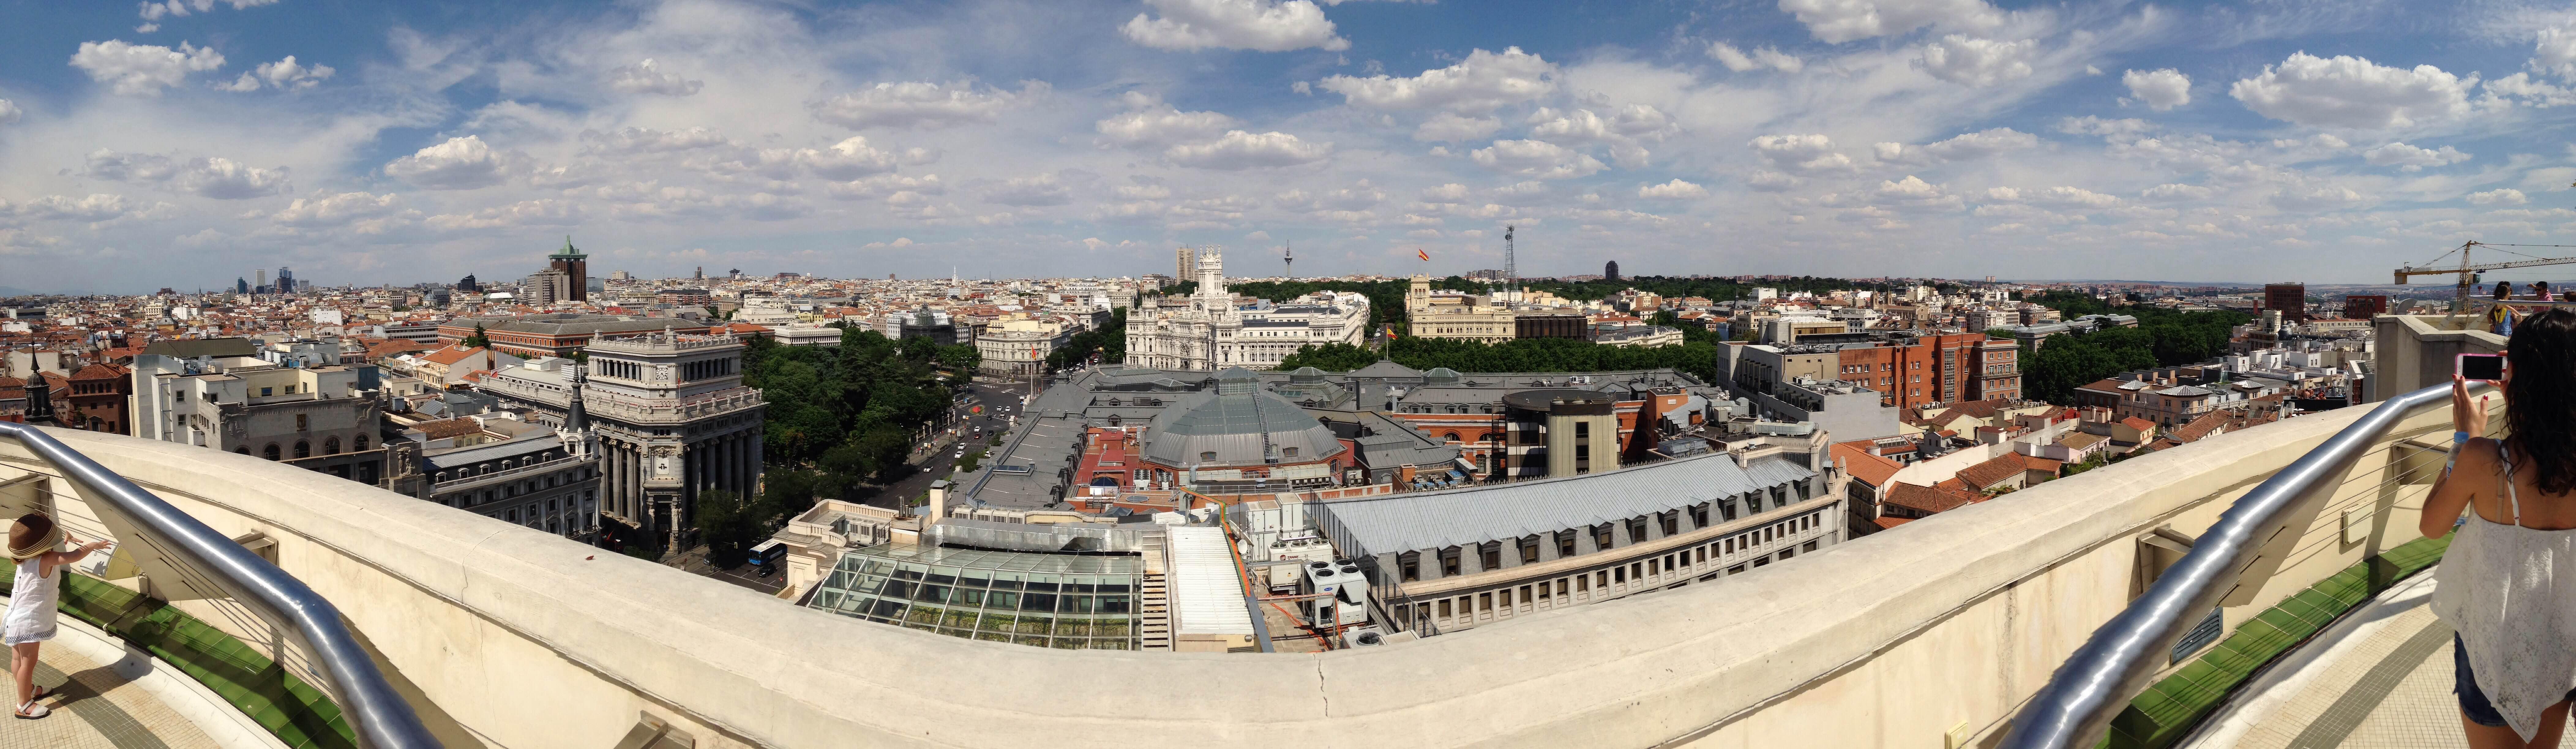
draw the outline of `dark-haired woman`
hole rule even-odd
[[[2459,528],[2438,570],[2432,610],[2455,629],[2455,686],[2470,747],[2556,747],[2566,724],[2571,698],[2576,698],[2576,310],[2552,309],[2525,318],[2508,344],[2502,388],[2509,431],[2499,440],[2484,437],[2489,394],[2468,395],[2468,383],[2455,377],[2452,394],[2455,434],[2452,461],[2426,500],[2419,524],[2424,536],[2437,539]]]

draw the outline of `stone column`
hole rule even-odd
[[[750,461],[751,432],[745,431],[735,434],[735,458],[738,469],[737,480],[746,496],[757,493],[758,489],[756,478],[758,474],[758,466]]]
[[[762,453],[763,443],[761,439],[762,432],[756,427],[747,436],[747,461],[745,465],[749,466],[750,474],[755,484],[764,471],[762,460]]]

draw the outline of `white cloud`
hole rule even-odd
[[[2493,204],[2510,205],[2520,205],[2528,203],[2528,198],[2524,193],[2515,189],[2504,188],[2488,191],[2468,194],[2465,199],[2472,204],[2487,205]]]
[[[2286,188],[2268,197],[2268,202],[2281,209],[2296,212],[2321,212],[2355,207],[2367,201],[2366,197],[2347,187],[2331,186],[2321,186],[2310,188]]]
[[[1938,25],[1946,29],[1979,30],[2001,24],[2002,16],[1995,8],[1979,0],[1779,0],[1779,10],[1791,13],[1819,40],[1831,44],[1878,36],[1902,35],[1930,25]]]
[[[2401,166],[2402,171],[2418,171],[2427,166],[2443,166],[2468,160],[2473,156],[2446,145],[2438,149],[2427,149],[2397,141],[2364,151],[2365,162],[2374,166]]]
[[[1102,144],[1126,147],[1166,147],[1175,143],[1212,138],[1236,124],[1235,118],[1213,111],[1184,112],[1168,105],[1161,105],[1147,109],[1121,114],[1097,121],[1094,125]]]
[[[537,199],[484,209],[464,214],[442,214],[429,217],[426,221],[432,227],[448,231],[463,231],[534,226],[569,226],[581,224],[586,213],[578,203],[555,199]]]
[[[1501,127],[1500,119],[1490,117],[1467,117],[1448,112],[1439,112],[1416,128],[1413,139],[1419,141],[1463,142],[1482,139],[1491,135]]]
[[[1637,197],[1649,199],[1688,199],[1706,197],[1709,193],[1703,186],[1676,178],[1664,184],[1639,186],[1637,193]]]
[[[2546,108],[2576,104],[2576,91],[2564,86],[2553,85],[2536,79],[2528,72],[2518,72],[2505,77],[2485,82],[2482,89],[2492,97],[2499,97],[2537,108]]]
[[[1309,48],[1337,51],[1349,49],[1349,41],[1334,34],[1335,26],[1311,0],[1146,0],[1162,17],[1142,12],[1120,28],[1122,35],[1142,46],[1173,50],[1196,50],[1206,48],[1239,49],[1275,52]]]
[[[94,222],[104,221],[125,217],[133,205],[121,195],[99,193],[76,199],[60,195],[47,195],[11,207],[6,201],[0,201],[0,215],[12,215],[43,220]]]
[[[2230,89],[2231,95],[2259,114],[2275,119],[2309,126],[2366,130],[2404,129],[2456,119],[2469,113],[2468,90],[2478,84],[2474,74],[2466,80],[2428,64],[2406,69],[2379,65],[2361,57],[2343,56],[2320,58],[2299,51],[2254,77],[2237,81]]]
[[[1471,194],[1469,188],[1459,183],[1447,183],[1439,186],[1425,189],[1421,194],[1421,200],[1426,203],[1439,204],[1460,204]]]
[[[157,2],[144,2],[140,4],[139,16],[147,21],[156,21],[165,17],[185,17],[194,12],[209,12],[217,6],[217,0],[161,0]],[[225,4],[237,10],[274,4],[281,0],[221,0]]]
[[[1037,176],[1011,178],[1005,182],[985,190],[982,198],[987,202],[1015,206],[1048,206],[1063,205],[1071,202],[1071,191],[1069,187],[1061,183],[1054,174],[1042,174]]]
[[[300,89],[313,87],[336,73],[335,69],[326,65],[305,66],[298,64],[295,57],[291,55],[278,61],[259,65],[253,71],[244,73],[231,84],[217,87],[224,90],[236,92],[254,91],[264,86],[277,89]]]
[[[1929,183],[1912,174],[1899,181],[1883,180],[1873,193],[1872,202],[1895,208],[1914,211],[1945,211],[1956,210],[1962,207],[1962,201],[1957,196],[1950,194],[1941,186]]]
[[[2020,198],[2034,204],[2059,207],[2074,207],[2098,209],[2116,207],[2121,201],[2116,197],[2069,186],[2056,186],[2040,190],[2022,192]]]
[[[388,215],[397,211],[397,195],[391,194],[377,195],[365,192],[355,192],[332,194],[318,192],[308,198],[297,198],[287,207],[269,215],[270,220],[283,225],[307,228],[333,227],[346,225],[354,221]]]
[[[1732,71],[1741,72],[1765,68],[1787,73],[1796,73],[1803,69],[1803,63],[1800,59],[1769,46],[1759,47],[1749,53],[1724,42],[1712,42],[1706,51],[1708,56],[1716,60]]]
[[[173,184],[182,191],[208,198],[223,199],[245,199],[279,194],[289,189],[287,170],[283,167],[272,169],[253,167],[223,158],[201,158],[190,160],[177,176]]]
[[[826,186],[826,193],[835,198],[848,199],[867,199],[907,193],[917,196],[946,194],[945,187],[937,175],[910,176],[888,174],[852,181],[834,183]]]
[[[210,157],[183,159],[158,154],[122,153],[100,148],[86,156],[83,174],[102,179],[152,185],[215,199],[244,199],[278,194],[290,188],[287,168],[255,168],[226,158]]]
[[[700,92],[703,81],[685,79],[679,74],[662,70],[656,60],[648,58],[634,64],[615,68],[610,72],[609,81],[611,88],[622,92],[668,96],[687,96]]]
[[[1785,171],[1809,174],[1851,170],[1854,163],[1846,156],[1833,150],[1833,144],[1827,136],[1819,134],[1767,135],[1755,138],[1748,144],[1778,168]]]
[[[1983,131],[1966,133],[1938,142],[1917,146],[1909,146],[1899,143],[1878,143],[1873,146],[1874,154],[1879,161],[1921,163],[1986,158],[2013,150],[2036,147],[2039,142],[2035,135],[2017,131],[2007,127],[1999,127]]]
[[[1604,164],[1593,157],[1555,144],[1536,140],[1496,140],[1490,147],[1477,149],[1470,153],[1471,158],[1480,165],[1500,171],[1544,179],[1555,179],[1588,176],[1606,168]]]
[[[23,110],[13,102],[4,98],[0,98],[0,125],[14,124],[22,118]]]
[[[1456,65],[1427,71],[1411,78],[1330,76],[1315,84],[1325,90],[1342,94],[1350,105],[1379,109],[1442,109],[1465,115],[1480,115],[1507,104],[1535,99],[1555,91],[1557,65],[1512,46],[1500,54],[1478,49]]]
[[[2156,111],[2166,111],[2190,104],[2190,77],[2174,69],[2168,68],[2150,71],[2128,70],[2122,75],[2122,81],[2133,97]]]
[[[2537,34],[2534,56],[2529,63],[2532,68],[2567,81],[2576,81],[2576,19],[2557,27],[2542,29]]]
[[[586,154],[627,156],[676,152],[728,145],[730,140],[707,128],[701,126],[680,130],[660,130],[638,127],[625,127],[612,132],[584,131],[577,137],[583,143],[581,151]]]
[[[864,136],[852,136],[826,149],[800,149],[796,154],[796,161],[817,176],[834,180],[850,180],[869,175],[893,171],[896,167],[897,156],[870,147]]]
[[[1251,133],[1241,130],[1233,130],[1212,141],[1177,145],[1165,150],[1165,158],[1178,165],[1204,169],[1225,170],[1289,166],[1314,162],[1326,158],[1332,152],[1332,143],[1304,143],[1297,136],[1283,132]]]
[[[1026,104],[1051,90],[1045,82],[1027,81],[1019,92],[988,88],[979,89],[970,80],[944,85],[928,82],[884,82],[811,105],[817,118],[853,128],[876,127],[924,127],[995,121],[1003,111]]]
[[[2168,183],[2149,188],[2141,193],[2141,197],[2148,200],[2168,202],[2205,199],[2215,193],[2210,187],[2173,183]]]
[[[1914,66],[1937,78],[1973,87],[1984,87],[2029,76],[2034,71],[2030,63],[2037,50],[2036,40],[2000,41],[1951,34],[1940,41],[1924,44],[1921,56],[1912,61]]]
[[[441,143],[420,149],[414,154],[396,159],[386,164],[383,170],[386,175],[432,189],[474,189],[501,183],[514,160],[513,155],[496,152],[476,135],[450,138]]]
[[[190,73],[220,68],[225,62],[224,56],[209,48],[195,47],[183,41],[178,49],[154,45],[137,45],[118,40],[102,42],[82,42],[69,64],[85,71],[93,81],[112,84],[113,93],[125,95],[157,95],[162,89],[181,84]]]
[[[1796,177],[1778,172],[1765,171],[1755,173],[1744,180],[1747,186],[1759,191],[1772,192],[1780,192],[1796,187],[1800,181]]]

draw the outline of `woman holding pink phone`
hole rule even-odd
[[[2452,395],[2455,432],[2452,459],[2425,502],[2419,530],[2430,539],[2458,532],[2438,569],[2432,611],[2455,629],[2455,684],[2468,745],[2479,748],[2556,747],[2576,692],[2576,310],[2550,309],[2521,321],[2502,358],[2470,354],[2457,359]],[[2508,432],[2500,439],[2485,436],[2490,394],[2469,395],[2472,381],[2495,381],[2507,405]]]

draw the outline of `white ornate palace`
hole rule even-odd
[[[1302,346],[1332,343],[1363,345],[1368,335],[1369,300],[1355,292],[1319,292],[1277,304],[1261,300],[1239,303],[1225,285],[1221,248],[1210,248],[1196,260],[1198,288],[1183,305],[1148,294],[1128,317],[1126,366],[1169,370],[1212,371],[1229,366],[1269,369]]]

